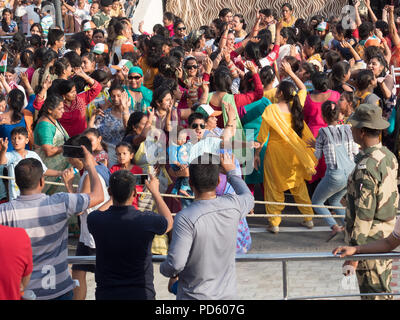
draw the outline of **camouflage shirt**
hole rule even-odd
[[[106,30],[105,29],[109,26],[108,25],[111,19],[111,17],[107,15],[103,12],[97,12],[92,18],[93,23],[95,24],[97,28]]]
[[[384,238],[391,234],[395,225],[399,196],[397,186],[397,177],[398,163],[393,153],[380,143],[360,152],[355,158],[356,168],[349,177],[347,189],[346,232],[346,242],[350,245],[361,245],[375,240]]]

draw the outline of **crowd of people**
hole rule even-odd
[[[290,191],[296,203],[322,205],[316,208],[300,206],[299,211],[305,215],[302,226],[313,229],[313,212],[327,216],[324,220],[332,230],[330,239],[345,232],[353,245],[388,236],[393,229],[395,212],[385,212],[385,220],[374,220],[372,237],[367,230],[361,238],[352,233],[367,217],[355,218],[358,208],[369,209],[384,200],[368,198],[376,193],[374,186],[380,178],[373,166],[359,161],[371,147],[385,150],[378,154],[391,166],[390,178],[397,178],[400,118],[396,78],[391,67],[400,67],[400,12],[397,7],[388,5],[378,12],[372,8],[369,0],[355,2],[355,18],[315,15],[306,19],[296,17],[296,9],[289,3],[282,4],[280,13],[268,8],[255,12],[256,24],[248,26],[243,15],[225,7],[214,20],[196,30],[188,30],[187,21],[169,12],[164,12],[163,23],[154,25],[151,33],[144,31],[142,22],[136,34],[131,26],[137,0],[62,1],[62,26],[57,26],[51,13],[52,2],[23,0],[3,2],[0,36],[4,36],[0,66],[6,67],[0,77],[0,157],[1,173],[16,180],[0,179],[0,224],[25,228],[32,242],[30,267],[22,273],[24,288],[32,289],[39,299],[86,299],[86,272],[96,272],[97,299],[155,298],[151,255],[169,255],[160,271],[171,279],[169,289],[182,299],[234,297],[234,258],[236,253],[248,253],[252,243],[246,215],[254,211],[254,194],[259,189],[267,202],[284,203],[284,191]],[[97,255],[97,265],[73,265],[72,276],[79,284],[75,289],[67,269],[67,220],[79,215],[78,256]],[[324,205],[343,206],[349,178],[358,169],[371,169],[369,182],[359,182],[348,218],[342,209],[335,210],[335,219]],[[270,233],[279,234],[283,204],[266,204]],[[40,287],[44,267],[55,264],[57,289]],[[243,149],[254,154],[254,171],[245,175],[238,155]],[[397,181],[394,192],[385,189],[384,199],[390,198],[391,208],[397,208]],[[36,207],[29,215],[31,222],[14,212]],[[73,156],[65,151],[84,146],[81,156]],[[229,148],[232,141],[240,142],[238,150]],[[358,109],[364,120],[354,121]],[[160,194],[172,194],[177,196],[163,199]],[[11,289],[2,289],[0,281],[0,296]],[[222,169],[212,165],[222,160]],[[179,212],[174,222],[170,212]],[[194,161],[205,158],[208,165]],[[21,297],[18,290],[11,297]],[[32,279],[25,279],[31,270]]]

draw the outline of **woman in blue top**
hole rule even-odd
[[[24,106],[24,94],[21,90],[17,89],[12,89],[8,95],[7,100],[7,111],[1,115],[0,122],[0,138],[8,138],[8,150],[10,151],[14,150],[11,141],[11,131],[16,127],[26,127],[25,119],[22,113],[22,110]]]

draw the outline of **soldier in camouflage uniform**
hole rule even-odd
[[[352,127],[354,141],[360,145],[362,150],[355,158],[356,166],[353,172],[349,177],[347,191],[346,230],[346,242],[352,246],[362,245],[389,236],[394,228],[398,202],[397,176],[398,170],[398,164],[394,154],[380,143],[380,135],[382,130],[388,127],[389,123],[382,118],[382,110],[377,106],[366,104],[361,104],[349,120]],[[367,260],[365,261],[346,261],[345,264],[355,267],[361,293],[391,293],[390,283],[392,276],[392,260]],[[394,296],[370,296],[362,299],[392,299]]]

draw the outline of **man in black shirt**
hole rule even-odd
[[[151,192],[157,208],[158,214],[151,212],[140,212],[131,205],[136,196],[135,185],[135,176],[127,170],[120,170],[111,175],[109,183],[109,192],[114,204],[105,212],[95,211],[89,215],[87,221],[89,232],[93,235],[96,246],[96,263],[95,278],[97,286],[96,295],[97,300],[155,300],[154,279],[151,249],[153,239],[155,234],[162,235],[172,230],[173,219],[170,211],[161,196],[159,190],[159,182],[157,178],[150,176],[150,181],[146,180],[146,187]]]

